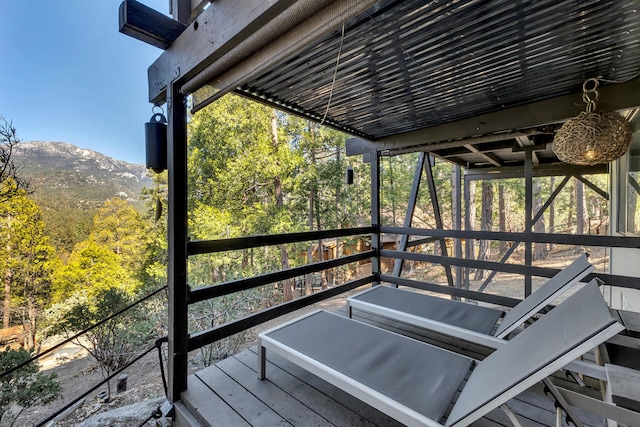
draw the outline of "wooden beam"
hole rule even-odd
[[[543,164],[533,169],[533,177],[558,176],[565,176],[569,174],[588,175],[608,173],[608,164],[601,165],[589,166],[572,165],[561,163],[556,163],[552,164]],[[474,180],[493,179],[524,178],[524,166],[508,166],[510,167],[494,168],[470,169],[464,172],[466,179]]]
[[[527,136],[520,136],[515,138],[518,145],[523,149],[527,147],[533,147],[535,143]],[[539,158],[537,154],[535,149],[531,149],[532,164],[537,167],[540,163]],[[540,149],[546,149],[546,144],[544,144],[544,148]]]
[[[292,4],[296,0],[243,0],[242,4],[234,0],[216,0],[194,20],[174,43],[151,66],[148,71],[149,87],[149,100],[155,104],[165,101],[165,89],[170,82],[180,79],[186,79],[196,74],[236,46]]]
[[[119,10],[119,31],[122,33],[162,49],[167,49],[178,37],[184,30],[186,26],[139,2],[134,0],[126,0],[121,3]]]
[[[210,0],[192,0],[191,5],[191,17],[192,19],[197,17],[212,1]]]
[[[191,0],[170,0],[170,12],[175,20],[185,25],[189,24],[191,20],[191,13],[192,9],[191,4]]]
[[[517,129],[524,129],[562,122],[583,112],[582,91],[573,94],[559,96],[521,106],[506,109],[444,124],[382,138],[371,143],[371,147],[379,151],[408,147],[434,144],[433,150],[438,148],[436,143]],[[640,106],[640,79],[634,79],[625,83],[600,86],[598,90],[600,95],[598,106],[599,111],[628,109]],[[432,151],[428,147],[425,151]]]
[[[468,144],[464,146],[470,151],[479,155],[484,159],[495,166],[500,167],[503,165],[499,158],[492,153],[487,152],[487,153],[481,151],[472,144]]]

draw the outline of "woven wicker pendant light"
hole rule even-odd
[[[583,85],[583,100],[586,104],[586,111],[569,120],[559,129],[554,138],[552,148],[557,157],[562,161],[566,163],[581,165],[594,165],[607,163],[620,157],[627,151],[632,135],[630,124],[625,118],[615,112],[595,112],[599,81],[595,77],[585,81]]]

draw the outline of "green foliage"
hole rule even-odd
[[[143,287],[147,289],[155,289],[167,283],[167,270],[168,252],[167,229],[167,172],[159,174],[155,174],[153,178],[155,183],[155,187],[143,189],[142,196],[146,206],[145,214],[143,218],[148,228],[148,244],[143,265],[141,274],[143,282]]]
[[[117,370],[141,353],[141,349],[148,348],[163,331],[159,330],[155,318],[148,309],[149,305],[138,305],[111,319],[84,334],[84,340],[78,340],[77,344],[83,347],[99,362],[104,377],[109,376],[113,371]],[[133,296],[115,286],[103,289],[97,289],[92,296],[85,292],[76,292],[73,296],[62,302],[53,305],[47,312],[47,335],[63,334],[66,338],[86,329],[113,315],[124,308],[133,303]]]
[[[5,321],[9,318],[10,312],[17,313],[21,323],[28,325],[30,333],[28,343],[29,347],[34,346],[34,340],[37,329],[37,321],[44,307],[48,302],[50,295],[51,276],[55,263],[54,251],[44,233],[44,225],[39,207],[27,197],[25,191],[18,191],[11,199],[0,204],[0,266],[0,271],[4,280],[5,289],[10,287],[10,302],[5,297],[4,306]],[[13,306],[18,310],[11,310]]]
[[[139,284],[134,278],[131,272],[121,266],[118,256],[108,247],[92,240],[88,240],[76,245],[67,263],[56,270],[53,281],[53,302],[60,302],[78,292],[85,292],[91,296],[110,288],[117,288],[126,290],[132,293],[138,288]]]
[[[107,201],[94,217],[92,229],[88,239],[75,245],[66,264],[60,266],[56,271],[54,277],[54,302],[59,302],[77,292],[85,289],[90,296],[98,291],[114,288],[119,288],[132,294],[138,291],[141,287],[150,239],[148,226],[128,202],[118,198],[114,198]]]
[[[137,210],[128,202],[120,198],[113,198],[106,201],[98,211],[93,220],[93,226],[89,238],[99,244],[104,245],[109,248],[118,256],[120,265],[125,269],[133,273],[141,272],[145,259],[147,247],[149,243],[149,225],[143,221]]]
[[[62,390],[60,385],[56,380],[56,374],[46,374],[40,373],[36,361],[34,361],[10,374],[0,377],[0,425],[12,425],[22,411],[36,405],[45,405],[61,397]],[[11,368],[27,361],[32,355],[24,349],[15,350],[6,346],[6,350],[0,351],[0,374]],[[17,405],[18,413],[14,413],[13,405]]]

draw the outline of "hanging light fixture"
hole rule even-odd
[[[167,169],[167,120],[161,107],[154,106],[152,110],[153,114],[149,122],[145,123],[146,166],[146,168],[150,169],[157,173],[159,173]],[[160,108],[160,112],[155,111],[156,108]]]
[[[599,96],[597,89],[600,81],[596,78],[590,78],[583,83],[583,100],[586,104],[586,109],[577,116],[567,121],[557,132],[553,140],[552,150],[561,161],[572,164],[581,165],[594,165],[607,163],[620,157],[626,152],[630,143],[632,134],[630,124],[626,119],[616,112],[596,112],[596,102]]]

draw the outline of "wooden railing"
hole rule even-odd
[[[283,303],[227,323],[191,335],[188,340],[188,351],[192,351],[288,313],[375,281],[376,277],[371,274],[328,289]],[[358,253],[337,258],[250,277],[225,282],[188,291],[187,305],[191,304],[289,279],[377,257],[377,251],[372,249]],[[189,242],[187,247],[188,255],[194,255],[244,249],[341,237],[356,236],[376,232],[374,227],[356,228],[257,236],[229,239]]]

